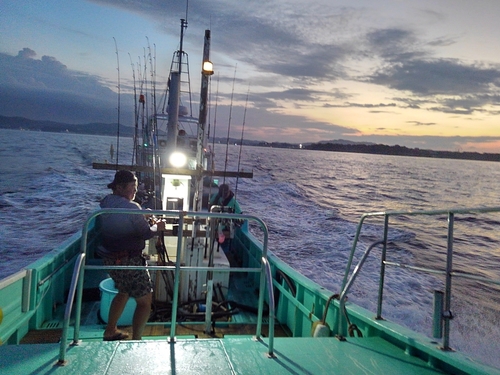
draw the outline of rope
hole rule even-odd
[[[362,333],[359,329],[355,324],[350,324],[348,328],[348,332],[350,337],[355,337],[355,334],[353,333],[357,333],[357,337],[363,338],[361,337],[363,337]]]
[[[327,302],[325,306],[324,313],[321,322],[323,324],[325,324],[327,315],[329,308],[329,306],[332,300],[335,299],[339,299],[340,294],[333,294],[327,301]]]
[[[357,325],[350,322],[345,305],[344,306],[344,314],[345,314],[348,325],[348,332],[350,337],[355,337],[355,333],[358,337],[363,337],[361,330],[357,327]],[[337,294],[334,294],[328,299],[326,304],[321,322],[322,324],[326,324],[326,319],[330,304],[333,299],[339,299],[340,295],[336,293]]]
[[[351,323],[351,322],[347,313],[347,310],[344,304],[344,312],[348,325],[348,332],[350,337],[355,337],[354,333],[357,333],[357,337],[363,337],[362,333],[356,324]]]

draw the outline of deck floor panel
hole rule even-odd
[[[441,372],[431,368],[422,360],[410,356],[379,338],[355,338],[343,343],[334,338],[277,338],[274,344],[276,358],[270,359],[267,355],[269,340],[257,341],[250,337],[233,337],[221,339],[179,339],[172,345],[167,340],[119,341],[113,342],[83,341],[80,345],[69,347],[66,355],[67,365],[62,367],[54,366],[57,361],[59,353],[59,344],[32,344],[12,346],[6,345],[0,347],[0,368],[7,374],[19,375],[36,374],[73,374],[77,373],[96,374],[223,374],[377,374],[385,375],[396,374],[437,374]]]

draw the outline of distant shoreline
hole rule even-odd
[[[242,145],[276,148],[299,149],[340,152],[373,154],[384,155],[439,158],[500,162],[500,154],[471,152],[436,151],[416,148],[414,149],[399,145],[393,146],[378,144],[357,143],[350,141],[331,141],[315,143],[307,143],[302,147],[298,144],[279,142],[271,142],[248,140],[244,140]],[[118,128],[117,124],[95,123],[83,124],[79,125],[60,123],[48,121],[40,121],[32,120],[20,117],[12,117],[0,116],[0,128],[6,129],[78,134],[98,135],[115,136]],[[135,128],[128,126],[120,125],[120,136],[127,137],[133,137],[135,132]],[[230,138],[228,141],[233,144],[239,144],[242,140]],[[216,138],[217,142],[226,142],[226,138]]]
[[[436,158],[457,159],[468,160],[491,161],[500,162],[500,154],[469,152],[435,151],[415,148],[417,149],[408,148],[404,146],[390,146],[379,144],[368,145],[364,144],[339,144],[327,143],[325,144],[314,144],[306,148],[308,149],[326,151],[360,153],[386,155],[421,157]]]

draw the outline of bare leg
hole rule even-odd
[[[110,337],[118,333],[117,323],[124,309],[129,298],[129,295],[126,293],[121,293],[119,292],[113,299],[111,303],[110,308],[108,319],[108,323],[105,330],[104,337]]]
[[[144,296],[139,298],[136,298],[137,306],[134,313],[133,320],[133,335],[132,340],[141,340],[143,332],[150,315],[151,310],[152,298],[152,293],[149,293]]]

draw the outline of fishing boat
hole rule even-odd
[[[168,111],[155,113],[138,132],[140,141],[135,142],[134,164],[95,163],[94,168],[132,169],[140,179],[144,202],[152,210],[147,212],[166,223],[159,242],[150,241],[144,250],[150,257],[149,270],[155,282],[154,303],[142,340],[103,341],[103,334],[111,301],[117,292],[108,274],[111,266],[105,266],[95,251],[101,240],[96,220],[103,214],[144,214],[137,210],[100,209],[90,215],[80,231],[42,258],[0,282],[0,367],[5,374],[201,374],[500,374],[499,370],[455,350],[451,341],[453,280],[460,277],[474,279],[493,288],[500,282],[458,272],[453,267],[453,221],[460,215],[482,215],[500,213],[500,206],[429,211],[390,211],[363,214],[360,218],[340,291],[326,290],[290,267],[268,249],[269,234],[266,223],[257,216],[233,213],[221,206],[206,206],[207,197],[224,178],[251,177],[251,173],[215,171],[212,161],[213,155],[206,142],[206,117],[208,80],[213,71],[209,65],[210,32],[206,30],[203,62],[200,113],[196,120],[179,110],[183,64],[182,35],[187,24],[181,20],[181,49],[175,53],[169,83]],[[443,278],[444,289],[435,292],[432,338],[384,319],[385,274],[396,267],[437,274]],[[436,215],[446,216],[448,245],[442,264],[431,269],[388,262],[386,256],[393,248],[388,237],[391,220],[401,217],[427,217]],[[375,256],[380,263],[377,295],[373,296],[376,311],[370,311],[349,301],[348,296],[367,260]],[[360,246],[359,239],[368,222],[380,224],[382,234],[368,247]],[[119,322],[125,331],[130,328],[135,302],[131,298]],[[231,253],[220,251],[221,238],[230,239]],[[174,151],[185,155],[180,165],[168,159]],[[160,120],[168,122],[166,132],[161,132]],[[192,124],[195,132],[187,133]],[[180,125],[184,119],[190,126]]]

